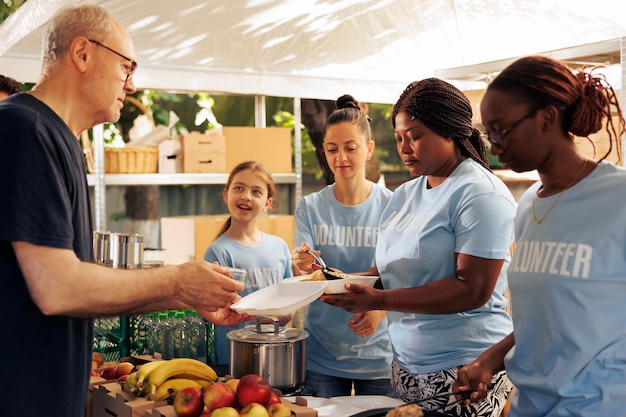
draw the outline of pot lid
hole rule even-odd
[[[256,325],[248,325],[243,328],[233,330],[227,333],[227,337],[231,340],[243,342],[260,343],[277,343],[294,342],[306,339],[309,335],[308,331],[302,329],[281,327],[278,320],[274,317],[260,316],[256,316]],[[270,324],[262,324],[263,318],[270,319],[274,322]]]

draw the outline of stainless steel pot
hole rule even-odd
[[[144,245],[142,236],[137,234],[129,234],[105,232],[93,232],[93,240],[95,263],[115,268],[124,268],[129,269],[142,268]]]
[[[267,379],[271,386],[280,390],[286,390],[293,389],[303,384],[305,375],[305,365],[306,339],[309,335],[308,331],[300,329],[280,327],[277,318],[263,316],[256,316],[256,325],[251,325],[228,332],[231,359],[228,372],[237,379],[247,374],[257,374]],[[272,324],[262,324],[262,318],[268,318],[272,320]]]

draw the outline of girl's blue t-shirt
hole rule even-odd
[[[224,235],[215,240],[206,250],[204,259],[209,262],[217,262],[221,265],[247,270],[245,288],[238,294],[243,297],[260,289],[279,283],[284,279],[292,276],[291,263],[291,253],[286,243],[279,237],[262,232],[262,242],[257,246],[248,246],[240,243]],[[226,334],[232,330],[244,327],[247,323],[242,323],[236,326],[215,326],[215,340],[214,344],[217,364],[221,365],[230,364],[229,340]]]

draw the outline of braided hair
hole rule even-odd
[[[552,105],[562,112],[562,130],[573,140],[573,135],[586,138],[592,143],[588,136],[602,129],[604,118],[607,118],[606,129],[609,136],[609,150],[598,161],[605,159],[611,152],[615,143],[618,154],[618,158],[621,162],[621,155],[618,140],[625,132],[625,121],[615,92],[603,74],[595,74],[596,67],[588,69],[584,67],[574,73],[567,66],[552,58],[541,56],[527,56],[517,60],[504,69],[488,86],[486,90],[497,90],[505,92],[516,103],[526,102],[531,108],[536,110]],[[611,113],[614,107],[619,117],[619,132],[614,124]]]
[[[472,158],[484,167],[489,170],[488,159],[485,145],[481,138],[480,132],[472,124],[472,106],[467,97],[456,87],[438,78],[429,78],[413,82],[407,86],[392,109],[392,123],[395,129],[395,119],[398,113],[404,112],[413,119],[418,121],[437,134],[445,138],[451,138],[459,148],[462,155]]]

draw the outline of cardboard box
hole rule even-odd
[[[244,127],[223,127],[224,136],[226,137],[226,172],[230,172],[235,166],[242,162],[252,160],[262,162],[273,173],[289,173],[293,172],[291,140],[291,128],[283,127],[270,127],[266,128]]]
[[[109,382],[101,377],[91,376],[90,378],[87,395],[85,410],[84,417],[93,417],[93,392],[96,386],[101,384]]]
[[[178,264],[194,260],[202,260],[205,252],[208,247],[215,238],[228,218],[228,214],[221,215],[161,217],[161,246],[165,251],[165,264]],[[278,236],[284,240],[288,246],[293,246],[293,236],[295,225],[295,217],[291,215],[270,215],[260,217],[258,223],[260,229],[264,232]]]
[[[207,130],[206,133],[192,132],[182,136],[183,156],[183,170],[187,173],[224,173],[228,172],[226,166],[226,141],[222,132],[215,130]]]
[[[189,153],[185,153],[183,160],[184,173],[226,173],[226,156],[222,154]]]
[[[137,397],[123,391],[121,385],[117,382],[112,382],[104,384],[97,385],[94,390],[92,396],[92,412],[93,417],[143,417],[146,411],[150,410],[156,407],[167,405],[166,401],[155,402],[142,397]]]
[[[295,402],[290,401],[283,398],[282,403],[288,406],[291,411],[293,417],[317,417],[318,413],[317,410],[308,407],[305,398],[301,397],[296,397]],[[144,417],[177,417],[172,406],[168,405],[167,406],[157,407],[150,410],[144,414]]]
[[[314,409],[307,406],[307,401],[305,398],[297,396],[293,402],[289,401],[284,398],[281,399],[282,403],[288,406],[291,410],[292,414],[296,417],[318,417],[318,412]]]
[[[169,138],[158,144],[158,173],[183,173],[183,147],[181,137],[179,136]]]
[[[154,408],[151,410],[147,411],[144,415],[144,417],[178,417],[174,410],[173,406],[169,405]]]

